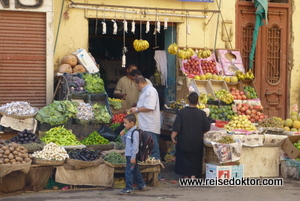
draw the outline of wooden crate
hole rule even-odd
[[[241,82],[234,83],[228,82],[225,81],[226,84],[229,91],[230,91],[231,88],[235,88],[237,90],[245,92],[244,91],[243,86]]]
[[[199,93],[211,94],[214,98],[215,96],[213,92],[213,89],[211,85],[211,82],[208,80],[193,80],[192,79],[191,84],[195,91],[196,92],[197,92],[199,96],[201,94]]]
[[[230,91],[229,90],[225,81],[223,80],[209,80],[211,84],[212,88],[214,92],[217,91],[222,90],[220,89],[225,89],[226,91]]]

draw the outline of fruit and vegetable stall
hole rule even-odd
[[[72,54],[67,56],[62,59],[58,75],[61,80],[63,92],[63,98],[56,100],[40,109],[31,106],[29,102],[19,101],[8,103],[0,106],[1,120],[0,124],[16,131],[16,135],[5,139],[0,138],[0,170],[1,174],[0,193],[8,193],[22,190],[37,191],[48,189],[73,189],[79,186],[98,188],[102,187],[113,187],[116,173],[124,173],[125,167],[124,145],[119,135],[120,131],[124,128],[123,121],[126,114],[122,107],[122,100],[108,97],[104,87],[104,82],[99,73],[85,63],[79,63],[79,58]],[[162,166],[161,161],[151,159],[151,161],[140,162],[146,182],[157,187],[157,176]]]
[[[205,155],[203,160],[206,167],[203,168],[207,178],[242,177],[277,177],[282,176],[300,179],[298,171],[300,156],[300,148],[299,144],[300,140],[300,118],[298,109],[295,106],[287,119],[282,119],[278,117],[267,116],[264,112],[265,110],[258,96],[254,83],[254,74],[251,69],[245,72],[239,50],[234,50],[218,49],[214,51],[202,48],[195,48],[194,50],[187,49],[183,56],[179,56],[179,63],[182,76],[177,81],[177,100],[166,103],[163,112],[163,116],[162,133],[170,134],[177,111],[184,107],[187,103],[187,97],[189,92],[194,91],[198,93],[199,97],[199,101],[197,107],[206,111],[212,122],[210,131],[205,134]],[[289,177],[287,172],[293,167],[296,173]],[[226,170],[228,174],[224,175],[218,169]],[[203,57],[203,51],[207,52]]]

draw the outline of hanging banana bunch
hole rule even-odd
[[[189,48],[185,50],[179,50],[178,53],[178,57],[182,59],[187,59],[191,58],[194,54],[194,53],[193,49]]]
[[[209,49],[204,48],[204,49],[199,50],[197,54],[198,58],[203,58],[204,59],[210,57],[212,53],[211,52]]]
[[[168,52],[173,55],[176,55],[178,52],[178,45],[175,43],[171,43],[173,44],[170,44],[168,48]]]
[[[133,46],[136,51],[139,52],[143,51],[149,48],[149,44],[147,40],[137,39],[135,39],[133,43]]]

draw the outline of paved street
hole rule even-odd
[[[265,187],[255,186],[251,187],[247,186],[239,187],[182,187],[178,184],[178,176],[172,171],[174,167],[173,164],[169,164],[162,172],[162,176],[167,180],[159,182],[159,187],[149,187],[148,191],[139,192],[129,195],[119,195],[118,193],[120,189],[85,190],[73,191],[69,190],[63,191],[25,193],[21,194],[7,195],[1,197],[0,201],[53,201],[51,200],[59,201],[81,201],[85,200],[94,201],[102,200],[113,201],[132,201],[139,200],[137,201],[145,200],[149,201],[170,200],[176,200],[180,201],[183,200],[194,201],[204,200],[202,201],[212,200],[216,201],[220,200],[224,201],[241,200],[245,201],[262,200],[282,201],[283,200],[299,200],[300,194],[300,182],[295,180],[286,179],[284,185],[285,186],[269,186]]]

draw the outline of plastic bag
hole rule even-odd
[[[109,140],[110,141],[115,141],[118,135],[117,133],[116,133],[112,130],[105,124],[102,124],[102,125],[99,130],[99,134],[103,137]]]
[[[114,131],[115,134],[119,135],[121,131],[125,128],[124,125],[123,121]]]

